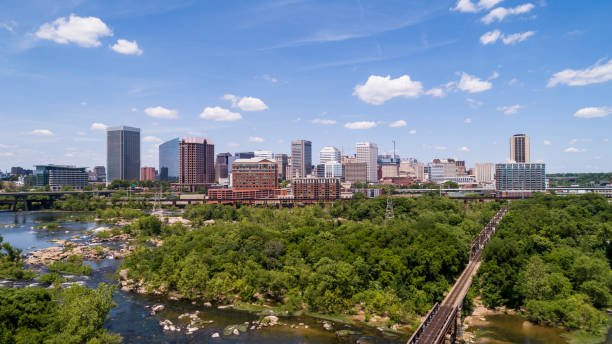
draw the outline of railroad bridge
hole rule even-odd
[[[503,217],[509,210],[508,205],[500,210],[496,214],[473,241],[470,246],[470,258],[468,264],[450,291],[441,303],[436,303],[427,314],[421,324],[417,329],[409,340],[407,344],[437,344],[444,343],[448,339],[449,343],[454,343],[456,339],[458,331],[461,326],[461,312],[463,303],[466,295],[471,285],[472,278],[476,273],[481,263],[481,254],[486,244],[494,233],[498,224]]]
[[[32,208],[32,203],[37,202],[42,203],[48,209],[55,199],[67,195],[90,194],[108,196],[114,192],[113,190],[104,190],[102,191],[44,191],[22,192],[4,192],[0,193],[0,204],[9,204],[12,211],[17,211],[17,203],[23,203],[23,208],[26,212]]]

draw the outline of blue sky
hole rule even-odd
[[[4,2],[0,19],[0,169],[41,163],[59,163],[86,166],[105,165],[105,125],[128,125],[142,128],[142,166],[157,166],[157,143],[176,137],[206,136],[215,143],[216,153],[265,149],[288,154],[291,139],[304,138],[313,141],[314,162],[321,147],[332,145],[354,154],[355,141],[376,141],[380,152],[391,152],[393,139],[401,156],[427,161],[436,157],[465,159],[470,167],[476,162],[504,162],[509,156],[509,136],[523,132],[531,137],[531,158],[545,161],[549,172],[612,171],[612,34],[610,1],[475,0],[447,1],[332,1],[284,0],[258,1],[42,1]]]

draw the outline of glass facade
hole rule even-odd
[[[35,183],[36,187],[44,187],[48,185],[53,190],[59,190],[63,186],[70,186],[76,189],[81,189],[88,184],[88,175],[84,167],[80,167],[56,165],[37,165],[34,174]]]
[[[140,129],[126,126],[120,126],[118,127],[109,127],[107,130],[107,180],[109,183],[116,179],[127,180],[140,180]]]
[[[179,138],[176,138],[160,144],[159,149],[159,162],[160,180],[165,181],[173,181],[178,180],[179,172]]]
[[[541,163],[501,163],[496,165],[495,171],[496,189],[502,191],[545,191],[546,187],[546,181],[545,164]]]

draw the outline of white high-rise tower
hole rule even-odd
[[[356,158],[358,162],[365,162],[366,164],[367,175],[366,177],[368,182],[378,182],[377,173],[377,163],[378,149],[376,143],[366,142],[357,142],[356,145]]]

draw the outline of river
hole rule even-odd
[[[334,331],[326,331],[323,327],[321,320],[307,316],[295,317],[282,317],[280,321],[288,325],[269,327],[230,336],[222,335],[224,328],[229,325],[259,320],[260,316],[246,312],[228,309],[220,309],[195,305],[184,301],[174,301],[159,297],[140,295],[117,290],[112,300],[118,305],[111,310],[105,325],[110,331],[122,335],[125,343],[199,343],[203,342],[226,343],[331,343],[345,342],[358,343],[405,343],[406,337],[389,337],[369,326],[351,326],[334,323]],[[73,241],[85,241],[89,238],[84,232],[99,226],[92,222],[75,222],[70,218],[81,214],[76,213],[38,212],[22,213],[0,212],[0,233],[5,241],[27,253],[28,251],[57,245],[49,240],[56,239],[69,239],[76,234],[80,234],[80,238]],[[559,344],[567,342],[560,336],[561,331],[539,326],[523,326],[523,320],[516,316],[493,316],[487,318],[487,322],[479,327],[476,332],[482,335],[479,343],[524,343],[535,344],[546,343]],[[94,273],[88,277],[75,277],[79,283],[95,289],[99,282],[114,283],[112,276],[121,261],[106,259],[87,263],[94,267]],[[168,318],[175,324],[182,324],[178,317],[182,313],[194,313],[197,309],[201,320],[212,321],[191,335],[184,331],[167,333],[158,323]],[[34,228],[42,222],[57,222],[60,226],[60,231],[50,232]],[[38,286],[36,282],[13,282],[0,280],[0,286]],[[152,316],[149,308],[157,304],[165,304],[165,310]],[[356,334],[337,338],[335,330],[353,330]],[[220,338],[211,338],[212,333],[221,333]],[[612,344],[612,332],[607,343]]]

